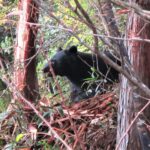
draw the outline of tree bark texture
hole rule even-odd
[[[36,73],[36,55],[35,40],[37,32],[37,26],[36,24],[38,20],[38,8],[36,4],[31,0],[20,0],[19,3],[20,18],[19,20],[17,34],[17,41],[16,48],[14,54],[14,84],[19,92],[21,92],[24,96],[26,98],[30,101],[35,102],[39,95],[38,88],[37,78]],[[18,99],[15,94],[14,95],[14,99]]]
[[[132,86],[128,81],[128,80],[123,77],[122,78],[119,106],[118,115],[118,127],[117,140],[117,144],[120,144],[118,148],[120,150],[146,150],[150,149],[150,136],[147,125],[150,120],[150,108],[149,106],[143,111],[142,112],[136,120],[131,127],[129,131],[120,143],[120,139],[129,128],[129,126],[135,117],[141,109],[145,106],[148,101],[144,98],[143,97],[149,98],[148,96],[144,94],[139,90]],[[127,42],[128,54],[132,65],[137,77],[138,78],[149,87],[150,87],[150,43],[135,41],[129,41],[131,42]],[[127,38],[133,38],[150,39],[150,23],[146,22],[145,20],[136,14],[132,11],[129,15],[128,20],[127,34]],[[133,0],[142,7],[142,9],[150,10],[150,1],[149,1]]]

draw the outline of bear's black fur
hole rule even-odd
[[[92,87],[91,85],[88,91],[87,89],[89,85],[90,84],[85,82],[85,79],[89,79],[93,73],[92,68],[96,68],[93,70],[97,70],[95,74],[99,80],[105,79],[105,83],[106,81],[110,83],[114,81],[118,80],[119,73],[114,69],[107,65],[102,59],[97,57],[93,54],[84,53],[82,52],[78,52],[76,46],[72,46],[67,50],[63,50],[60,48],[58,52],[54,55],[50,61],[54,72],[57,77],[57,75],[62,76],[66,76],[72,84],[71,99],[74,102],[78,101],[82,99],[86,99],[95,95],[96,94],[95,90],[96,86],[96,84],[92,84]],[[52,73],[50,71],[49,63],[47,63],[43,69],[43,72],[49,74],[49,76],[52,76]],[[112,55],[110,52],[105,52],[105,53],[109,58],[115,62],[116,60]]]

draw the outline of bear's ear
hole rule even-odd
[[[71,49],[67,50],[71,53],[76,54],[77,52],[77,47],[75,46],[73,46],[69,48]]]
[[[63,50],[60,46],[57,50],[57,52],[62,51]]]

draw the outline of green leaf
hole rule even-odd
[[[18,134],[16,138],[16,142],[19,142],[24,136],[24,134],[20,133],[22,134]]]
[[[61,116],[64,116],[64,112],[62,106],[60,105],[61,106],[57,106],[56,108]]]
[[[7,150],[14,150],[15,144],[11,143],[7,143],[9,144],[5,145],[4,149]]]
[[[8,111],[0,113],[0,122],[4,121],[8,116],[10,113],[11,112]]]

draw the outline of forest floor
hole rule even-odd
[[[115,149],[116,137],[117,113],[118,96],[112,92],[107,92],[107,93],[93,97],[93,98],[69,105],[65,104],[64,102],[56,104],[52,106],[48,107],[42,107],[39,105],[36,107],[43,116],[50,124],[60,137],[73,149],[78,150],[82,149],[89,150],[111,150]],[[18,147],[18,150],[22,150],[21,148],[27,147],[25,150],[37,149],[42,150],[50,149],[54,150],[59,149],[66,149],[62,143],[55,139],[55,135],[50,134],[50,132],[48,128],[43,121],[41,121],[38,117],[34,115],[34,111],[28,112],[18,111],[22,109],[18,108],[17,110],[9,111],[1,114],[0,119],[0,128],[1,126],[0,135],[0,149],[2,146],[6,147],[11,144],[13,148],[14,144]],[[30,122],[27,121],[25,116],[34,116]],[[41,101],[46,103],[47,99],[41,99]],[[48,146],[49,144],[51,146],[48,148],[43,148]]]

